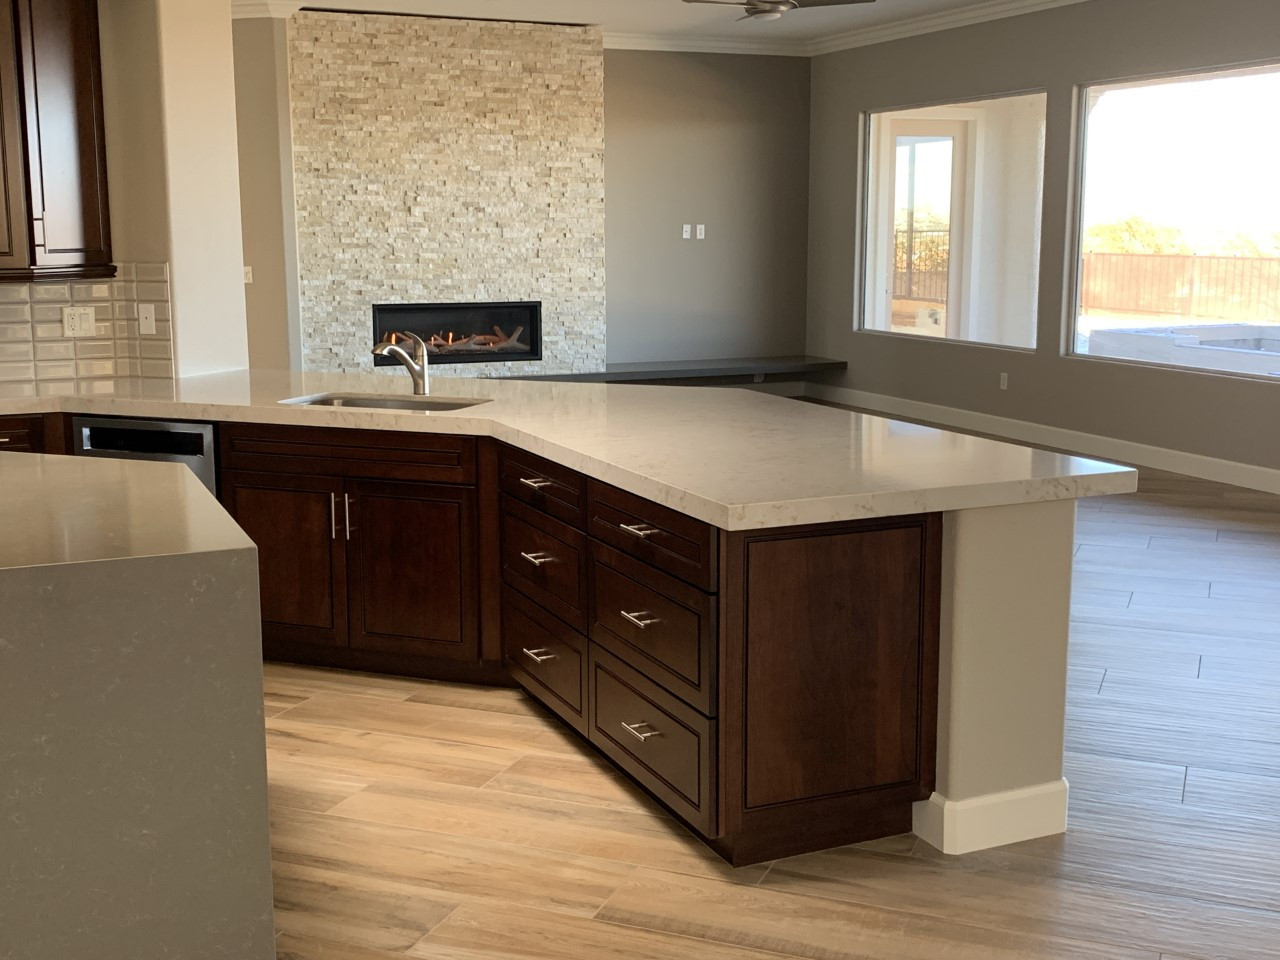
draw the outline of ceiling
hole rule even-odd
[[[616,48],[720,51],[812,55],[1078,2],[1084,0],[886,0],[844,7],[796,10],[772,22],[735,22],[738,14],[732,7],[687,4],[679,0],[329,0],[310,0],[232,0],[233,14],[240,17],[284,15],[304,5],[352,11],[403,13],[473,19],[513,20],[600,25],[605,32],[606,46]]]

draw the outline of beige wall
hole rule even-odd
[[[175,369],[178,376],[189,376],[247,367],[248,343],[246,324],[230,9],[228,0],[154,0],[157,6],[165,161],[168,187],[171,294],[173,298]]]
[[[608,354],[610,362],[795,354],[804,352],[808,187],[809,61],[799,58],[610,50],[605,56]],[[707,240],[682,240],[680,231],[683,224],[707,224]]]
[[[809,353],[848,359],[851,368],[838,383],[861,390],[1257,465],[1280,468],[1280,446],[1266,439],[1264,412],[1276,407],[1277,384],[1061,356],[1068,296],[1077,85],[1280,58],[1280,6],[1272,0],[1124,0],[1097,0],[1023,16],[824,56],[814,59],[808,336]],[[861,114],[869,111],[1038,90],[1049,91],[1044,226],[1040,272],[1039,347],[1034,353],[853,332]],[[1170,136],[1195,136],[1195,117],[1187,117],[1187,126]],[[1010,374],[1009,391],[999,391],[1000,373]]]
[[[259,369],[301,368],[301,355],[298,337],[296,229],[293,222],[292,165],[287,76],[287,28],[284,19],[259,18],[234,20],[233,33],[244,262],[253,269],[253,282],[245,287],[250,366]]]

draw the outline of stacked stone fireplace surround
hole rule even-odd
[[[292,17],[289,24],[290,86],[304,368],[311,370],[370,370],[372,304],[538,300],[543,304],[543,360],[449,366],[450,377],[593,372],[605,363],[605,296],[603,42],[596,28],[303,11]]]

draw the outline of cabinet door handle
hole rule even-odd
[[[554,557],[542,552],[532,553],[522,552],[521,556],[536,567],[540,567],[545,564],[553,561]]]
[[[531,488],[537,492],[555,483],[551,480],[542,478],[520,478],[519,482]]]
[[[336,540],[337,536],[336,526],[337,522],[336,511],[336,494],[332,492],[330,493],[331,507],[331,539]]]
[[[656,528],[643,524],[619,524],[620,529],[642,540],[644,540],[660,531]]]
[[[344,493],[344,522],[346,537],[348,541],[351,539],[352,529],[350,511],[350,496]]]
[[[631,613],[624,610],[620,611],[621,616],[641,629],[645,629],[649,626],[661,622],[659,618],[650,617],[648,611],[644,611],[637,613]]]
[[[638,728],[651,726],[645,722],[641,722],[633,724],[622,722],[621,725],[627,732],[642,742],[654,737],[660,736],[660,732],[652,729],[643,732]]]
[[[554,654],[549,654],[547,648],[540,648],[533,650],[525,648],[521,651],[536,663],[540,664],[546,661],[557,659]]]
[[[0,444],[7,444],[11,442],[13,438],[0,438]]]

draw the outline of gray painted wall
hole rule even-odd
[[[609,50],[605,59],[606,193],[608,360],[614,362],[803,353],[806,285],[809,125],[809,61],[799,58]],[[684,224],[707,224],[707,240],[682,240],[679,228]]]
[[[813,61],[808,350],[813,354],[848,359],[849,371],[832,383],[869,392],[1016,419],[1251,464],[1280,468],[1280,445],[1272,440],[1265,412],[1275,409],[1280,389],[1275,383],[1063,356],[1064,316],[1069,304],[1076,126],[1077,85],[1280,60],[1280,5],[1270,0],[1094,0],[1032,14],[823,56]],[[960,343],[942,343],[854,331],[861,115],[867,111],[971,99],[1044,89],[1049,93],[1044,223],[1038,324],[1040,345],[1034,353]],[[1171,134],[1195,136],[1195,117],[1188,117],[1186,128]],[[1000,373],[1010,374],[1010,390],[999,391]]]

